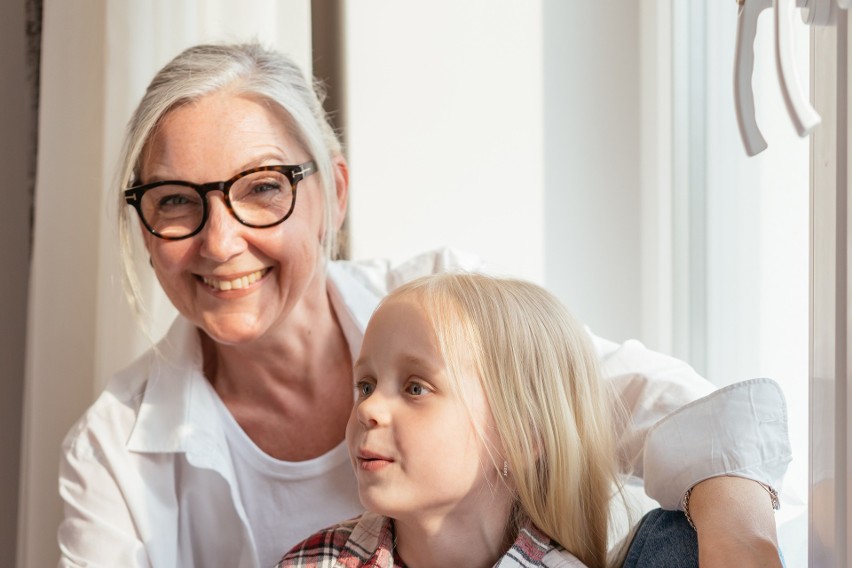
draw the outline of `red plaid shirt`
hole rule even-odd
[[[399,556],[395,554],[393,524],[391,519],[368,512],[359,517],[323,530],[311,536],[296,546],[282,558],[276,568],[406,568]],[[512,546],[495,564],[495,568],[584,568],[584,564],[560,547],[530,523],[521,530]]]

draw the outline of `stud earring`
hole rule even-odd
[[[508,463],[505,459],[504,462],[502,470],[502,476],[505,478],[509,477],[508,476]]]

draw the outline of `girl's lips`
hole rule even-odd
[[[199,275],[198,278],[210,289],[214,291],[227,291],[243,289],[247,288],[268,274],[271,268],[267,267],[235,278],[226,279],[222,279],[211,276],[207,276]]]
[[[359,451],[356,459],[360,469],[367,471],[377,471],[386,467],[395,462],[394,460],[385,456],[368,451]]]

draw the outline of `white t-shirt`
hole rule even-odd
[[[232,456],[237,484],[253,537],[261,568],[275,566],[284,554],[300,541],[321,529],[326,528],[329,519],[350,519],[364,512],[358,497],[357,487],[345,441],[324,455],[306,461],[296,462],[282,461],[269,456],[252,441],[227,409],[220,397],[213,392],[221,416],[229,450]],[[334,495],[335,499],[317,499],[317,495]]]

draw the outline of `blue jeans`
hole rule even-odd
[[[634,537],[628,549],[623,568],[698,568],[698,545],[696,533],[688,523],[684,514],[679,511],[669,511],[661,509],[654,509],[645,515],[640,521]]]
[[[688,523],[684,514],[679,511],[669,511],[661,509],[653,509],[641,519],[624,561],[623,568],[698,568],[698,545],[696,532]],[[786,564],[781,556],[782,565]]]

